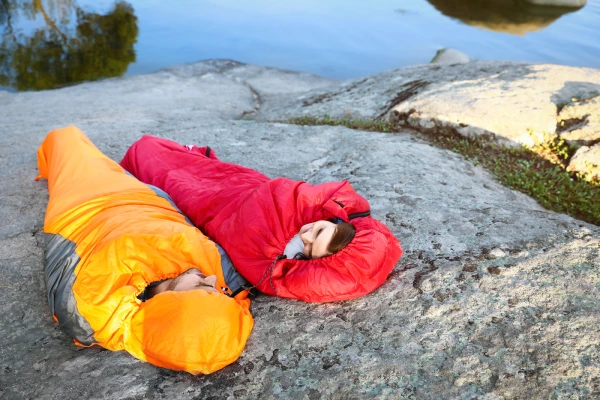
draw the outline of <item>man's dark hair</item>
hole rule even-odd
[[[356,228],[351,224],[347,222],[341,222],[336,225],[336,229],[327,248],[327,250],[330,254],[334,254],[346,247],[350,243],[354,237],[356,232]]]

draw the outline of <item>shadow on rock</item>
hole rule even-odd
[[[565,81],[563,87],[551,96],[551,101],[556,104],[559,108],[569,102],[574,98],[578,99],[578,100],[596,97],[600,95],[600,84],[596,84],[583,81]]]

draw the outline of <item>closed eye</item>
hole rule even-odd
[[[311,246],[309,253],[309,259],[310,259],[314,258],[312,256],[312,243]],[[322,229],[321,229],[316,233],[315,238],[316,239],[324,229],[323,227]]]

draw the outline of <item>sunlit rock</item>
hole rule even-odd
[[[569,142],[579,145],[589,145],[596,141],[600,140],[600,97],[595,97],[590,99],[584,100],[573,98],[574,101],[564,106],[558,114],[557,132],[559,132],[562,138]]]
[[[546,135],[554,137],[561,131],[557,129],[557,108],[571,102],[573,98],[584,99],[597,95],[600,90],[600,70],[545,64],[533,64],[509,62],[474,61],[464,64],[431,64],[398,69],[359,79],[344,82],[337,86],[315,91],[292,101],[267,104],[263,107],[261,115],[273,117],[324,116],[346,118],[349,114],[356,118],[388,119],[400,125],[436,134],[447,132],[452,132],[471,137],[486,137],[508,145],[522,144],[531,146]],[[570,109],[566,107],[563,116]]]
[[[585,178],[591,180],[600,180],[600,142],[590,147],[586,146],[579,148],[571,159],[568,168],[569,171],[578,173],[584,175]]]
[[[543,141],[561,138],[574,146],[590,146],[600,141],[600,70],[554,65],[483,61],[473,61],[465,64],[438,64],[409,67],[386,72],[308,93],[291,101],[266,104],[261,111],[262,117],[279,118],[305,116],[321,117],[325,115],[341,118],[359,118],[388,120],[397,125],[436,135],[455,133],[463,136],[488,139],[507,146],[534,146]],[[600,165],[600,152],[581,150],[570,166],[571,171],[587,174],[596,171],[595,165]]]

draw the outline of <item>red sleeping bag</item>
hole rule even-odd
[[[184,146],[169,140],[148,136],[144,136],[130,147],[121,163],[122,167],[144,182],[158,187],[167,192],[182,212],[207,235],[223,247],[240,273],[261,291],[268,294],[314,302],[323,302],[356,298],[371,292],[383,283],[401,256],[402,250],[398,241],[386,226],[371,217],[368,201],[356,193],[347,181],[314,185],[285,178],[270,179],[257,171],[238,165],[220,161],[209,147]],[[353,224],[356,229],[356,235],[349,245],[334,255],[312,260],[285,259],[282,255],[286,245],[304,224],[320,220],[329,220],[337,217]]]

